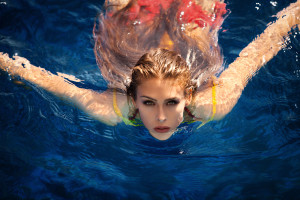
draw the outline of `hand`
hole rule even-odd
[[[8,55],[1,52],[0,53],[0,69],[7,72],[8,73],[12,76],[22,76],[25,72],[25,67],[27,70],[31,68],[31,64],[30,63],[27,59],[17,56],[13,56],[14,59],[10,58]]]

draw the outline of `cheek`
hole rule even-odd
[[[175,109],[170,110],[169,113],[169,119],[171,120],[178,125],[179,124],[183,121],[183,117],[184,107],[183,108],[180,106]]]
[[[141,111],[139,108],[139,112],[140,118],[143,123],[143,124],[148,131],[151,132],[152,129],[155,123],[153,119],[153,117],[151,113],[151,112],[148,111],[148,113],[145,109],[141,109]]]
[[[142,107],[137,108],[139,109],[139,114],[141,119],[146,126],[147,122],[150,122],[153,117],[153,109],[150,109],[146,107],[146,108],[142,106]]]
[[[176,116],[176,120],[179,124],[180,123],[183,121],[183,112],[179,112]]]
[[[179,105],[176,110],[176,113],[178,117],[183,118],[183,116],[185,104],[183,104],[183,103]]]

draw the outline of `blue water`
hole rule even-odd
[[[186,127],[168,141],[160,142],[153,139],[143,128],[121,126],[110,127],[92,119],[84,113],[47,92],[29,83],[25,85],[15,84],[7,74],[0,71],[0,199],[300,199],[300,93],[299,30],[293,29],[287,47],[271,60],[248,84],[234,110],[221,121],[208,123],[202,128]],[[54,73],[58,71],[75,76],[85,81],[81,83],[73,83],[80,87],[103,91],[107,88],[96,65],[93,53],[92,30],[95,17],[99,11],[103,2],[99,1],[1,0],[0,5],[0,51],[25,57],[33,64],[44,68]],[[264,30],[267,24],[275,19],[273,15],[294,1],[288,0],[275,1],[253,0],[231,0],[227,2],[231,13],[226,20],[220,35],[220,43],[222,47],[226,64],[231,63],[245,46]]]

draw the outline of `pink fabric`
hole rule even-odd
[[[189,23],[193,22],[197,24],[201,28],[207,26],[205,25],[214,26],[218,25],[221,23],[223,15],[227,12],[225,3],[217,2],[215,4],[214,10],[214,14],[211,14],[207,12],[202,9],[201,5],[197,5],[194,1],[188,0],[182,0],[182,4],[180,7],[178,14],[178,20],[183,23]]]
[[[177,16],[179,22],[184,23],[189,23],[193,22],[197,24],[200,28],[207,26],[207,25],[212,26],[216,26],[221,24],[223,17],[227,12],[225,3],[217,2],[215,3],[214,12],[213,14],[207,12],[203,10],[201,6],[196,4],[193,0],[182,0]],[[129,10],[129,19],[134,20],[138,19],[142,23],[144,23],[153,20],[156,16],[160,14],[161,9],[165,10],[169,9],[170,5],[175,0],[138,0],[137,3],[132,6]]]
[[[145,22],[150,21],[156,16],[160,13],[161,9],[166,10],[168,9],[173,1],[174,0],[138,0],[137,4],[136,4],[129,9],[129,14],[130,12],[129,18],[130,20],[134,20],[138,18],[138,15],[141,23]],[[139,15],[140,13],[140,17]]]

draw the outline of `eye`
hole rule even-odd
[[[143,104],[147,106],[151,106],[156,104],[152,101],[148,100],[144,101],[143,100]]]
[[[175,100],[171,100],[167,102],[167,105],[175,105],[179,104],[179,101]]]

